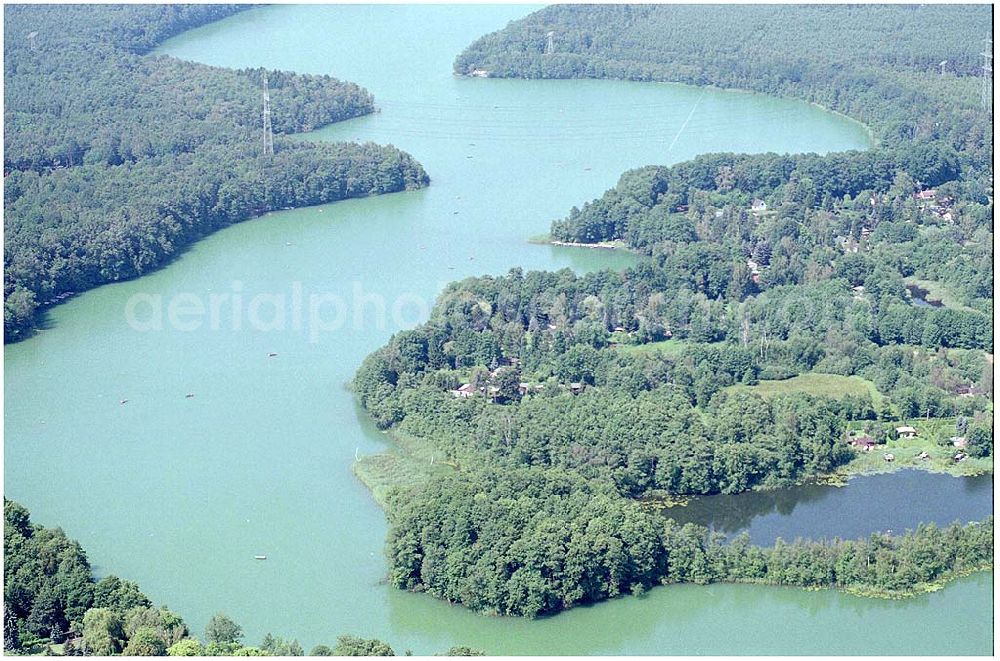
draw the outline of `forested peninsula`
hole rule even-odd
[[[755,549],[743,538],[724,543],[703,527],[675,525],[656,505],[684,496],[776,487],[878,463],[992,472],[993,220],[992,110],[981,106],[977,73],[978,36],[990,37],[988,7],[560,6],[545,9],[477,41],[455,61],[457,74],[537,78],[604,77],[736,87],[816,102],[867,123],[877,143],[873,150],[825,155],[711,154],[671,166],[651,166],[625,173],[615,188],[552,224],[552,239],[572,243],[620,242],[646,256],[640,264],[621,273],[521,272],[448,285],[425,325],[398,334],[364,362],[353,383],[362,406],[399,441],[398,451],[361,460],[355,470],[386,508],[391,525],[387,549],[392,583],[487,612],[534,616],[670,582],[750,581],[809,587],[837,587],[872,596],[903,596],[992,561],[992,520],[942,530],[926,525],[904,536],[806,542]],[[958,549],[973,537],[976,550],[963,558]],[[915,559],[932,546],[939,560]]]
[[[391,146],[302,142],[285,136],[375,111],[374,98],[364,88],[329,77],[258,69],[234,71],[148,54],[158,43],[182,31],[228,16],[246,7],[230,5],[20,5],[5,8],[5,109],[4,198],[5,342],[25,337],[36,326],[36,309],[98,285],[141,275],[168,261],[190,243],[218,229],[268,211],[426,186],[427,173],[411,156]],[[273,155],[264,153],[263,122],[265,80],[269,90],[274,142]]]

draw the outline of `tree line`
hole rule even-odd
[[[854,117],[871,126],[882,143],[889,146],[904,142],[941,142],[961,153],[964,161],[986,171],[992,160],[992,121],[978,106],[982,41],[992,38],[990,12],[982,7],[908,6],[822,6],[772,7],[649,5],[597,6],[554,5],[536,12],[474,42],[455,59],[455,71],[464,75],[478,69],[496,77],[537,78],[606,78],[665,81],[743,89],[802,98]]]
[[[157,44],[172,35],[238,11],[238,6],[16,6],[6,13],[4,192],[5,340],[20,339],[33,330],[39,308],[101,284],[138,276],[167,262],[191,242],[219,228],[268,211],[417,188],[429,183],[425,171],[411,156],[391,146],[300,142],[285,136],[372,112],[375,100],[367,90],[335,78],[256,69],[234,71],[147,54]],[[264,80],[270,89],[275,154],[263,154],[262,119]]]

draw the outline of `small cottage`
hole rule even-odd
[[[751,206],[751,211],[756,214],[762,213],[767,211],[768,207],[765,201],[761,199],[754,199]]]
[[[960,449],[965,449],[967,446],[967,438],[960,436],[951,437],[951,442],[954,447]]]
[[[896,433],[898,438],[907,440],[916,438],[917,434],[917,430],[915,428],[908,426],[901,426],[895,428]]]
[[[864,452],[870,452],[876,444],[876,441],[872,438],[868,436],[860,436],[850,440],[850,445]]]
[[[475,393],[475,388],[471,384],[468,383],[461,385],[458,389],[450,391],[454,397],[463,399],[473,397]]]
[[[960,385],[955,388],[955,392],[958,396],[965,397],[971,397],[975,396],[972,385]]]

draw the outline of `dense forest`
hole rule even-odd
[[[29,512],[20,504],[4,499],[4,651],[8,653],[83,656],[304,656],[303,648],[297,640],[287,640],[268,633],[258,646],[245,645],[242,627],[221,613],[214,615],[206,625],[204,643],[194,637],[180,615],[163,606],[156,608],[136,584],[111,575],[95,580],[85,550],[58,528],[47,528],[31,522]],[[334,646],[318,645],[311,649],[309,656],[393,656],[396,651],[381,640],[341,635]],[[444,653],[451,656],[483,655],[482,651],[457,645]]]
[[[992,122],[981,112],[978,78],[985,41],[992,38],[992,10],[987,6],[914,5],[910,6],[865,5],[733,6],[693,5],[553,5],[476,41],[455,59],[455,72],[466,74],[478,70],[497,77],[548,78],[583,77],[665,81],[743,89],[806,99],[868,123],[881,143],[889,147],[908,141],[943,142],[960,154],[964,162],[985,170],[992,165]]]
[[[978,34],[988,38],[989,8],[901,7],[549,6],[476,42],[455,60],[458,74],[535,78],[605,77],[737,87],[814,101],[868,123],[877,145],[869,151],[825,155],[709,154],[671,166],[650,166],[625,173],[615,188],[552,224],[552,238],[560,242],[621,245],[646,257],[624,273],[510,272],[507,276],[473,278],[447,286],[426,324],[399,334],[365,361],[353,382],[359,400],[380,427],[392,430],[406,453],[438,463],[435,470],[374,458],[357,470],[387,508],[392,526],[388,551],[392,583],[496,614],[538,615],[671,581],[748,581],[811,587],[834,586],[874,595],[897,594],[991,561],[992,524],[943,530],[925,525],[901,538],[780,544],[770,549],[749,547],[745,539],[724,543],[699,526],[680,526],[649,511],[648,504],[679,496],[779,487],[833,471],[857,456],[847,440],[860,433],[885,441],[909,418],[940,419],[949,432],[937,440],[956,461],[993,454],[992,406],[993,286],[992,116],[978,104]],[[823,395],[786,390],[766,397],[754,388],[759,382],[780,383],[798,375],[818,375],[832,384]],[[952,438],[968,439],[964,450],[954,455]],[[840,388],[847,382],[866,384],[861,391]]]
[[[846,441],[850,427],[884,440],[908,416],[955,418],[941,442],[951,448],[951,436],[966,435],[968,456],[989,456],[993,452],[991,367],[981,349],[953,347],[952,343],[980,346],[975,333],[993,331],[970,311],[970,330],[948,335],[924,332],[914,344],[878,330],[892,325],[843,278],[776,287],[750,297],[726,285],[710,298],[687,285],[708,280],[697,261],[665,268],[651,261],[622,273],[512,272],[506,277],[473,278],[447,287],[426,325],[397,334],[388,345],[368,357],[354,380],[355,393],[379,426],[391,430],[422,465],[429,458],[434,470],[386,464],[390,485],[380,493],[379,457],[358,472],[379,494],[391,521],[388,551],[391,582],[495,614],[537,615],[670,581],[757,580],[776,584],[843,587],[875,596],[900,593],[972,565],[920,561],[903,549],[923,548],[938,531],[924,527],[886,556],[882,569],[868,562],[860,573],[852,563],[881,549],[881,536],[864,542],[797,543],[772,549],[732,550],[700,527],[679,529],[643,506],[676,496],[775,488],[832,471],[856,456]],[[807,372],[866,379],[879,394],[832,393],[823,396],[792,392],[766,398],[752,389],[762,379],[779,380]],[[874,300],[888,311],[897,292],[888,287]],[[753,571],[737,562],[744,558],[754,561]],[[978,550],[991,545],[990,529]],[[729,279],[729,263],[717,273]]]
[[[328,77],[258,69],[234,71],[147,54],[157,43],[179,32],[239,11],[239,6],[203,5],[30,5],[5,8],[5,100],[4,200],[5,340],[20,339],[34,327],[37,308],[100,284],[138,276],[168,261],[192,241],[229,224],[271,210],[409,189],[427,185],[427,174],[412,157],[388,145],[315,143],[290,140],[285,136],[374,111],[372,95],[356,85]],[[264,154],[262,113],[265,81],[270,92],[275,154]]]
[[[695,524],[678,525],[629,501],[592,488],[592,483],[558,471],[506,469],[463,471],[431,483],[419,498],[403,498],[391,508],[393,525],[388,546],[392,583],[400,588],[423,591],[479,611],[531,617],[624,594],[641,594],[652,586],[684,582],[703,584],[718,582],[749,583],[817,588],[836,587],[871,596],[890,597],[906,595],[965,572],[993,566],[993,519],[963,526],[955,524],[943,529],[927,524],[900,536],[877,534],[858,541],[778,542],[770,548],[751,546],[745,534],[725,544],[721,536]]]

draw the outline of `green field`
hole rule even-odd
[[[874,402],[879,403],[883,397],[872,382],[858,376],[848,376],[814,373],[807,373],[783,380],[769,381],[760,381],[757,385],[749,386],[740,384],[728,387],[727,391],[749,390],[766,398],[785,394],[804,393],[816,396],[841,397],[848,395],[871,397]]]
[[[903,280],[906,285],[914,285],[927,291],[927,299],[940,301],[943,306],[951,309],[968,311],[972,309],[962,304],[946,285],[936,281],[930,280],[922,280],[910,277]]]

